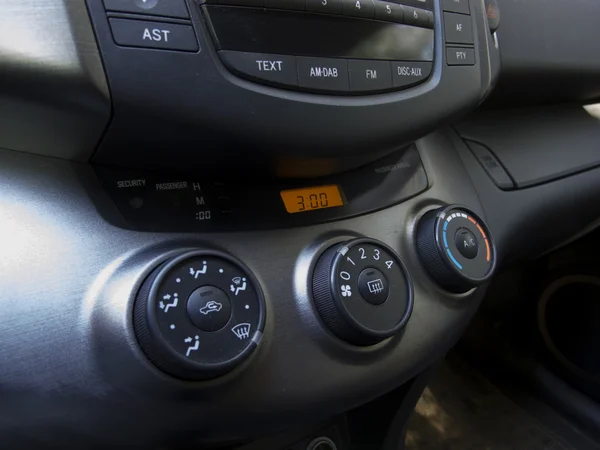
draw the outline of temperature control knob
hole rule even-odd
[[[329,329],[340,338],[356,345],[373,345],[398,333],[406,324],[411,314],[413,305],[413,289],[408,273],[401,259],[390,247],[376,240],[364,238],[341,243],[327,249],[317,262],[313,277],[313,297],[318,312]]]
[[[254,351],[261,340],[265,317],[265,306],[260,288],[251,273],[240,262],[221,252],[199,250],[186,253],[169,260],[154,270],[142,284],[134,306],[134,327],[140,346],[149,359],[160,369],[178,378],[197,380],[215,377],[231,370],[244,361]]]
[[[457,293],[465,292],[489,280],[494,271],[496,260],[496,250],[489,229],[481,218],[466,208],[459,206],[450,206],[427,212],[419,223],[417,233],[417,249],[424,266],[433,279],[441,286],[449,291]]]

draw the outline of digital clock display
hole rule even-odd
[[[281,191],[280,194],[286,209],[289,214],[296,213],[340,206],[344,205],[344,201],[341,194],[340,188],[336,185],[326,185],[328,186],[313,187],[290,190]]]

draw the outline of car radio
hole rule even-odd
[[[188,170],[208,176],[216,168],[228,167],[232,176],[256,177],[264,175],[308,178],[333,174],[358,168],[399,150],[440,125],[477,105],[488,94],[499,72],[499,49],[488,24],[483,0],[87,0],[87,4],[96,33],[113,102],[113,119],[93,159],[97,164],[175,171]]]
[[[434,46],[433,13],[427,10],[385,1],[373,0],[334,1],[330,0],[310,1],[268,1],[265,8],[229,6],[249,3],[241,0],[224,0],[219,5],[207,4],[203,7],[220,59],[229,69],[240,76],[259,82],[293,89],[341,94],[368,93],[405,88],[426,80],[431,75]]]

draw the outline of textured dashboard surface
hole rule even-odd
[[[88,161],[110,117],[110,104],[109,93],[100,56],[84,0],[2,0],[0,19],[0,119],[0,147],[81,161]]]

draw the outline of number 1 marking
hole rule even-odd
[[[356,265],[350,257],[347,257],[347,259],[351,264],[355,266]]]

